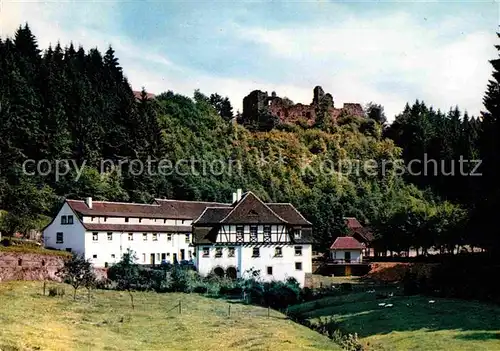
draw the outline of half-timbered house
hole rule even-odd
[[[211,273],[235,277],[247,277],[257,272],[262,280],[285,280],[291,277],[295,278],[300,284],[304,286],[305,274],[312,272],[312,225],[290,203],[263,203],[252,191],[244,194],[237,193],[233,203],[231,207],[213,206],[207,207],[201,215],[193,223],[193,244],[195,248],[195,262],[199,272],[203,275]]]

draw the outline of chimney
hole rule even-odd
[[[85,202],[90,210],[91,208],[92,210],[92,197],[87,197],[85,201]]]
[[[232,195],[232,202],[233,204],[237,202],[237,193],[233,192]]]
[[[237,189],[237,201],[240,201],[242,196],[242,189]]]

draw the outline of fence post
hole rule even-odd
[[[270,308],[268,305],[268,319],[270,316]]]
[[[179,314],[183,314],[182,313],[181,300],[180,302],[179,300]]]
[[[46,288],[46,282],[44,279],[43,284],[43,296],[45,296]]]
[[[228,315],[230,318],[231,312],[231,306],[229,303],[228,308]]]

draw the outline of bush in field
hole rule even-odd
[[[168,287],[169,291],[178,292],[189,292],[189,274],[188,270],[176,264],[173,268],[170,274],[168,281]]]
[[[108,269],[108,278],[115,283],[118,290],[123,290],[128,291],[131,301],[132,309],[135,309],[132,292],[137,289],[140,282],[139,266],[135,262],[137,259],[134,252],[132,250],[128,249],[126,253],[122,257],[121,261],[115,264]]]
[[[96,277],[91,264],[90,261],[85,259],[83,255],[74,254],[72,257],[64,262],[64,266],[58,270],[56,274],[62,278],[64,282],[71,285],[74,289],[73,298],[76,299],[76,293],[78,289],[83,286],[88,288],[89,290],[95,285]]]

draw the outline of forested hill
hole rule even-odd
[[[5,234],[36,227],[40,228],[57,209],[64,197],[79,198],[90,196],[100,200],[148,202],[157,197],[198,200],[230,201],[230,194],[237,188],[253,191],[267,201],[292,202],[315,225],[315,235],[321,245],[331,244],[331,239],[344,231],[342,216],[354,216],[373,227],[380,240],[378,244],[394,250],[405,250],[411,245],[427,248],[435,245],[448,248],[464,242],[464,236],[455,234],[466,218],[466,211],[429,191],[411,184],[398,166],[397,160],[417,147],[404,145],[396,136],[404,135],[404,128],[392,128],[393,138],[407,150],[397,147],[393,140],[384,137],[383,126],[370,118],[343,117],[335,123],[331,121],[318,128],[305,128],[294,125],[281,125],[268,132],[250,131],[228,119],[228,100],[214,94],[207,96],[196,90],[193,99],[169,91],[158,95],[151,101],[143,90],[141,99],[136,99],[116,56],[110,47],[103,55],[99,50],[57,45],[41,51],[29,27],[19,28],[14,37],[0,41],[0,197],[2,213],[0,225]],[[342,160],[352,160],[341,168]]]

